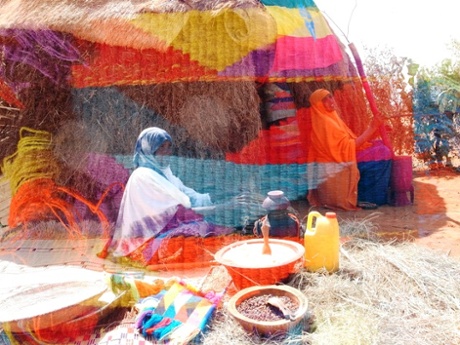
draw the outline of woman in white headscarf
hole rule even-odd
[[[114,257],[129,257],[144,264],[148,264],[158,248],[160,241],[152,241],[152,239],[168,236],[188,235],[205,237],[210,234],[221,234],[231,232],[232,229],[221,227],[208,223],[202,216],[190,209],[196,207],[204,207],[213,205],[209,194],[201,194],[183,184],[181,180],[172,173],[168,163],[168,157],[171,153],[172,138],[165,130],[155,127],[151,127],[142,131],[137,139],[133,161],[135,169],[128,180],[124,193],[114,233],[109,250]]]

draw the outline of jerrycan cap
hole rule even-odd
[[[326,212],[326,214],[325,214],[327,218],[332,218],[330,219],[336,218],[336,213],[334,212]]]

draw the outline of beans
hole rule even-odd
[[[262,295],[253,296],[241,302],[236,308],[240,313],[248,318],[258,321],[277,321],[285,319],[283,315],[279,309],[271,305],[267,304],[268,298],[275,296],[271,294],[266,294]],[[282,296],[276,296],[282,300],[282,301],[291,312],[295,312],[299,307],[298,303],[294,300],[287,296]]]

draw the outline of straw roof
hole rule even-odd
[[[127,44],[126,37],[131,37],[129,44],[134,46],[138,45],[147,48],[157,44],[151,36],[124,24],[136,15],[142,13],[162,13],[183,12],[194,10],[216,11],[216,15],[222,10],[230,8],[263,8],[258,0],[216,0],[212,1],[202,0],[157,0],[153,1],[139,0],[93,0],[89,1],[83,0],[65,1],[43,0],[38,1],[18,0],[2,0],[0,8],[0,28],[41,29],[45,28],[63,32],[72,33],[82,39],[110,44],[118,44],[123,46]]]

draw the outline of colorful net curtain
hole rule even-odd
[[[135,136],[146,126],[160,126],[171,132],[179,146],[173,163],[183,181],[201,192],[214,192],[224,199],[242,192],[263,195],[274,188],[283,190],[289,199],[304,198],[307,190],[306,174],[309,123],[308,96],[318,86],[334,89],[337,101],[347,122],[354,131],[360,132],[369,120],[359,78],[342,45],[313,1],[248,0],[236,2],[222,1],[213,5],[205,1],[194,2],[188,9],[179,1],[134,7],[128,5],[122,12],[110,7],[88,9],[82,1],[71,5],[63,3],[47,3],[31,9],[19,6],[0,29],[0,42],[3,52],[0,68],[0,98],[16,109],[0,119],[4,131],[2,159],[15,152],[21,127],[49,133],[55,140],[46,161],[53,176],[48,176],[56,186],[76,191],[92,204],[97,206],[110,184],[103,185],[96,177],[110,175],[115,165],[121,171],[114,183],[126,183]],[[99,207],[110,222],[115,220],[121,188],[108,195],[114,200],[109,208]],[[87,129],[80,137],[71,125]],[[89,174],[85,167],[97,167],[97,171]],[[112,164],[100,164],[105,158],[112,159]],[[81,15],[77,21],[73,16],[76,8]],[[237,214],[237,224],[245,215]],[[19,178],[7,173],[14,182]],[[40,213],[29,218],[41,218]]]

